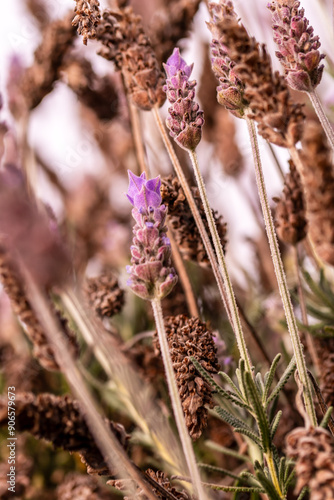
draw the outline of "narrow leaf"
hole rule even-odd
[[[260,437],[255,433],[244,428],[235,428],[234,431],[247,436],[248,437],[256,443],[263,452],[263,448]]]
[[[243,482],[248,482],[248,478],[242,476],[242,472],[239,476],[225,469],[208,464],[201,463],[197,463],[198,467],[204,468],[208,470],[213,472],[217,472],[225,476],[227,476]]]
[[[214,408],[214,409],[221,418],[226,422],[233,427],[241,427],[253,432],[251,428],[245,423],[243,421],[236,417],[226,410],[218,406]]]
[[[263,407],[262,402],[250,373],[246,372],[245,375],[246,388],[249,401],[251,401],[253,409],[257,423],[259,432],[261,436],[262,445],[265,451],[269,449],[271,444],[271,440],[269,424],[268,420]]]
[[[333,407],[332,406],[328,408],[319,426],[325,429],[327,428],[328,424],[331,419],[332,411],[333,411]]]
[[[265,475],[263,471],[259,470],[257,470],[256,474],[259,481],[262,486],[266,492],[270,500],[281,500],[281,498],[279,494],[276,490],[272,482]]]
[[[302,500],[305,496],[308,491],[308,487],[306,485],[302,490],[297,499],[298,500]]]
[[[263,398],[263,399],[264,404],[268,396],[272,383],[274,379],[277,367],[278,364],[281,358],[281,353],[277,354],[272,363],[268,373],[265,378],[265,386]]]
[[[270,429],[271,439],[273,439],[277,430],[280,419],[282,415],[282,411],[280,409],[276,415],[272,423],[271,424]]]
[[[224,379],[227,383],[234,391],[242,400],[244,399],[242,394],[239,389],[229,376],[229,375],[224,372],[221,372],[220,370],[219,374],[220,376],[224,378]]]
[[[293,357],[290,362],[280,379],[276,387],[272,392],[268,398],[266,402],[266,407],[268,407],[269,403],[275,398],[279,395],[280,392],[294,371],[296,367],[296,362],[294,357]]]
[[[228,456],[231,456],[243,462],[248,462],[250,461],[249,457],[240,454],[234,450],[220,445],[212,441],[208,440],[203,444],[209,448],[213,450],[221,453]]]

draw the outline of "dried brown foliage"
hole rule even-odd
[[[170,226],[174,233],[175,239],[180,248],[182,254],[185,259],[193,260],[201,265],[208,265],[209,261],[201,238],[182,189],[177,178],[172,176],[162,179],[161,193],[163,202],[168,208],[168,218],[170,222]],[[213,211],[214,216],[223,249],[225,249],[226,241],[226,224],[222,220],[222,216],[217,216],[216,212]],[[193,187],[192,192],[204,224],[209,234],[209,232],[204,210],[199,193],[197,188]]]
[[[124,291],[120,289],[116,278],[110,272],[87,280],[85,289],[89,303],[98,316],[103,317],[111,317],[121,311],[124,304]]]
[[[83,42],[86,46],[88,39],[92,39],[96,38],[98,23],[99,25],[101,14],[100,16],[99,0],[76,0],[75,16],[72,22],[72,26],[77,26],[77,33],[83,36]]]
[[[208,328],[206,324],[202,322],[197,318],[188,318],[182,314],[178,316],[172,316],[165,319],[165,326],[169,348],[176,376],[177,383],[187,426],[190,434],[193,439],[198,439],[202,433],[207,424],[207,411],[205,407],[206,404],[213,408],[212,390],[208,383],[197,373],[195,368],[190,360],[190,356],[193,356],[202,366],[206,370],[210,373],[217,373],[219,369],[219,365],[216,358],[216,348],[212,337],[212,333]],[[156,335],[154,343],[157,349],[160,350]]]

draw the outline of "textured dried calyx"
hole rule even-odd
[[[295,492],[299,493],[304,486],[308,486],[310,491],[310,500],[330,500],[334,498],[334,443],[333,438],[327,430],[320,428],[296,428],[286,437],[286,449],[288,457],[292,458],[296,460],[295,471],[296,469],[297,482]]]
[[[300,176],[293,162],[290,159],[290,173],[286,174],[282,197],[274,200],[278,202],[277,203],[275,214],[275,220],[277,232],[280,239],[285,243],[294,245],[305,238],[307,226],[304,196]]]
[[[119,312],[122,308],[124,304],[124,291],[119,288],[117,280],[110,272],[96,277],[87,279],[85,290],[90,304],[97,314],[102,317],[111,317]]]
[[[164,76],[159,67],[156,57],[149,40],[145,33],[140,16],[135,15],[131,7],[126,7],[118,11],[104,10],[101,22],[98,28],[97,37],[104,47],[100,50],[99,54],[109,60],[114,62],[117,68],[122,71],[126,87],[133,103],[141,109],[146,110],[150,110],[156,105],[161,107],[165,100],[165,95],[163,91]]]
[[[236,108],[235,113],[238,117],[244,115],[246,108],[248,117],[258,122],[258,131],[264,138],[277,145],[286,147],[295,144],[301,136],[304,117],[300,104],[293,103],[283,76],[272,72],[271,61],[264,45],[260,46],[254,37],[249,36],[244,26],[238,21],[233,9],[233,2],[225,1],[218,4],[211,4],[212,20],[208,25],[214,37],[214,50],[218,51],[214,66],[215,74],[221,67],[222,77],[226,76],[229,80],[225,82],[224,93],[231,93],[226,96]]]
[[[306,213],[308,224],[308,231],[314,245],[315,250],[321,259],[334,266],[334,176],[332,168],[331,155],[331,151],[327,143],[326,137],[319,123],[313,122],[306,122],[305,127],[305,131],[302,140],[302,150],[299,152],[302,160],[302,171],[300,172],[305,194],[306,206]]]
[[[201,435],[203,430],[207,424],[207,412],[205,405],[213,407],[212,391],[209,385],[196,371],[189,357],[192,356],[201,364],[204,369],[210,373],[217,373],[219,369],[219,365],[216,357],[216,348],[212,336],[212,332],[208,329],[206,324],[202,322],[197,318],[188,318],[182,314],[178,316],[172,316],[165,319],[165,326],[167,337],[169,347],[186,422],[190,434],[193,439],[198,439]],[[159,351],[159,345],[156,335],[155,340],[155,346]]]
[[[47,393],[36,396],[31,393],[17,393],[16,398],[16,432],[22,432],[27,431],[39,439],[44,439],[65,450],[79,452],[83,461],[87,466],[88,473],[103,475],[112,475],[112,471],[109,470],[88,428],[77,401],[73,400],[68,396],[55,396]],[[121,424],[108,421],[108,424],[122,446],[126,450],[129,437]],[[7,421],[7,403],[6,399],[0,399],[0,426],[4,426]]]
[[[72,22],[72,26],[77,26],[77,33],[83,36],[83,43],[87,46],[87,39],[96,39],[97,28],[101,18],[99,5],[100,5],[98,0],[76,0],[75,16]]]
[[[168,218],[176,240],[184,258],[190,260],[197,262],[201,265],[209,265],[209,261],[201,238],[182,189],[177,178],[170,176],[162,180],[161,193],[163,202],[168,208]],[[223,222],[222,217],[213,212],[218,232],[223,249],[225,250],[226,242],[226,234],[227,230],[226,223]],[[204,224],[208,232],[208,227],[202,202],[197,187],[192,187],[192,192],[197,206],[199,210]]]

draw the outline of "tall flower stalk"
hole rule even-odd
[[[245,361],[247,369],[251,373],[252,366],[245,341],[237,306],[230,278],[228,273],[223,251],[219,236],[208,200],[204,183],[199,167],[197,157],[195,150],[201,139],[203,121],[203,112],[199,109],[199,105],[194,101],[196,81],[189,81],[193,65],[187,65],[180,55],[179,50],[175,49],[172,55],[164,66],[167,76],[165,88],[168,100],[171,105],[168,110],[168,116],[166,122],[172,136],[177,144],[188,152],[193,166],[196,179],[209,227],[220,269],[224,282],[229,310],[231,316],[232,326],[236,336],[237,343],[241,358]]]
[[[130,276],[128,283],[133,292],[142,298],[151,301],[162,355],[168,387],[176,423],[192,482],[199,499],[206,499],[197,466],[194,452],[185,421],[166,335],[161,305],[161,301],[172,289],[178,280],[175,271],[171,266],[171,246],[166,234],[168,228],[165,224],[167,209],[161,202],[160,188],[161,182],[160,177],[153,179],[147,180],[144,172],[139,178],[129,171],[130,181],[127,196],[133,207],[132,214],[136,222],[134,229],[133,245],[131,246],[132,264],[127,269]]]

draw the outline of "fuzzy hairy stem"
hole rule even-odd
[[[235,334],[238,347],[241,358],[245,361],[245,365],[247,370],[252,374],[251,366],[252,366],[245,340],[238,310],[231,281],[228,272],[222,247],[211,209],[209,204],[203,179],[199,167],[196,152],[194,151],[189,151],[189,155],[192,163],[201,198],[204,208],[214,246],[220,269],[224,282],[229,307],[232,319],[232,326]]]
[[[88,426],[102,454],[111,470],[115,470],[123,477],[130,477],[143,489],[150,500],[154,500],[155,496],[142,478],[138,471],[129,460],[116,438],[107,427],[102,417],[97,410],[96,404],[71,356],[55,318],[50,310],[46,297],[35,282],[27,269],[22,265],[23,272],[28,291],[29,298],[39,318],[50,343],[54,350],[57,361],[68,381],[75,396],[80,402]]]
[[[321,102],[318,95],[314,89],[312,92],[308,92],[309,97],[316,113],[323,128],[327,137],[330,146],[334,149],[334,131],[325,113]]]
[[[154,115],[158,128],[180,183],[185,195],[200,234],[212,268],[218,287],[228,318],[232,326],[232,319],[229,308],[223,281],[219,268],[217,260],[208,235],[193,197],[189,186],[182,169],[174,150],[159,113],[158,108],[154,107],[152,111]]]
[[[178,431],[187,463],[192,482],[197,495],[200,500],[206,498],[202,485],[198,468],[196,462],[195,455],[185,421],[181,402],[169,349],[167,339],[162,312],[161,303],[161,299],[155,299],[151,301],[155,320],[162,357],[173,410]]]
[[[311,421],[312,425],[317,426],[317,422],[315,412],[312,396],[312,391],[309,379],[307,375],[307,369],[303,352],[303,347],[300,339],[289,292],[282,260],[280,253],[273,220],[270,208],[264,180],[260,155],[258,146],[256,129],[254,121],[246,117],[247,124],[252,148],[257,183],[262,210],[273,262],[280,293],[282,300],[285,314],[295,356],[299,376],[304,388],[304,399],[307,413]]]

